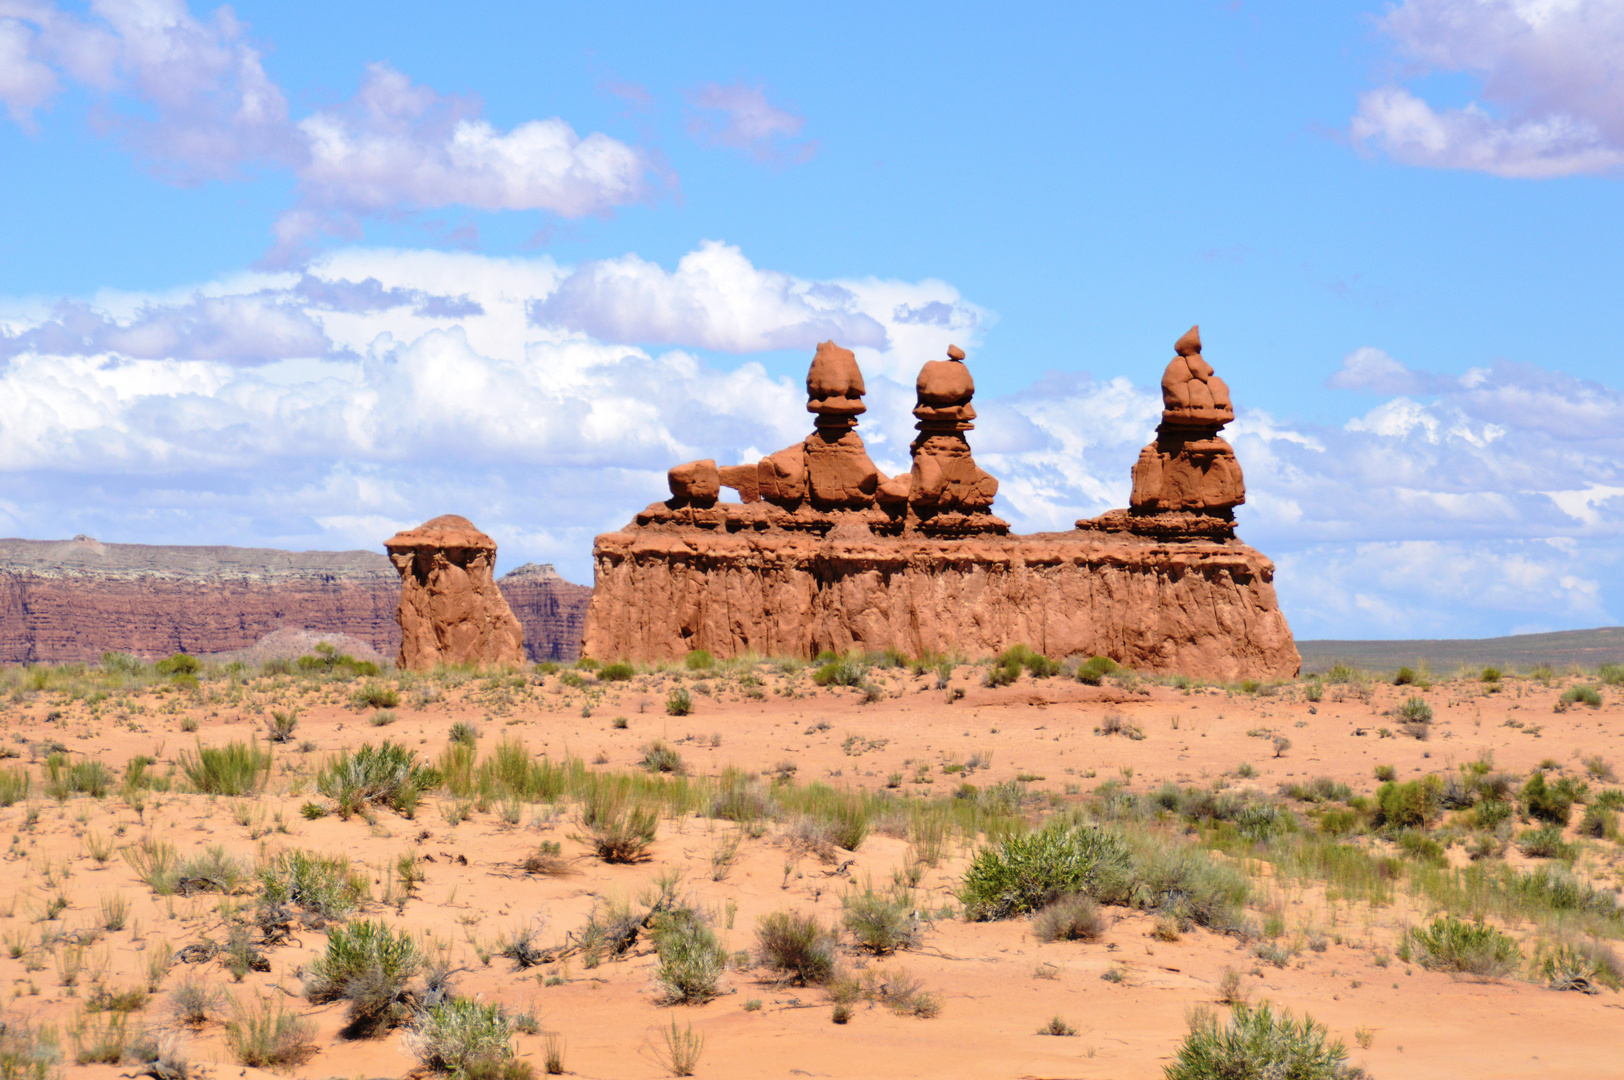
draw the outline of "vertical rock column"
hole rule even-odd
[[[401,593],[397,616],[403,636],[397,664],[405,669],[426,670],[441,664],[499,665],[525,663],[521,626],[493,580],[496,543],[463,517],[445,514],[389,539],[384,545],[401,578]]]

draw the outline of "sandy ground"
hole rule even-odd
[[[1508,680],[1497,693],[1465,679],[1416,688],[1328,686],[1316,704],[1295,684],[1263,697],[1217,688],[1090,686],[1059,678],[983,688],[980,668],[962,667],[945,693],[934,675],[876,672],[880,701],[761,665],[759,686],[678,672],[570,689],[553,676],[408,685],[387,727],[346,701],[355,683],[300,696],[300,679],[259,680],[237,701],[174,692],[119,695],[91,706],[48,691],[13,695],[3,714],[11,746],[36,777],[33,799],[0,810],[0,826],[10,838],[0,896],[0,972],[10,1013],[57,1027],[74,1076],[125,1075],[129,1066],[73,1066],[69,1030],[96,981],[114,989],[143,984],[150,954],[225,932],[220,896],[154,897],[117,853],[102,864],[88,851],[98,839],[129,845],[153,834],[188,852],[215,843],[250,863],[283,847],[344,854],[373,870],[372,914],[422,933],[456,958],[456,991],[528,1011],[565,1041],[565,1070],[584,1077],[665,1077],[660,1030],[673,1019],[705,1036],[698,1077],[1160,1077],[1184,1035],[1188,1010],[1212,1003],[1225,968],[1239,970],[1250,999],[1313,1013],[1374,1077],[1595,1077],[1624,1074],[1624,997],[1553,992],[1528,981],[1460,981],[1392,958],[1404,930],[1430,914],[1411,896],[1382,907],[1326,900],[1322,888],[1278,881],[1256,866],[1258,903],[1283,916],[1289,934],[1317,941],[1281,968],[1259,962],[1241,940],[1195,929],[1173,942],[1154,938],[1152,917],[1107,908],[1116,920],[1100,942],[1040,944],[1024,919],[986,924],[934,917],[914,949],[878,959],[843,950],[853,968],[905,969],[941,1000],[940,1014],[926,1020],[859,1003],[849,1024],[835,1025],[823,991],[775,985],[757,968],[729,972],[721,996],[701,1006],[660,1006],[651,981],[652,954],[587,969],[577,958],[524,971],[499,956],[482,963],[478,948],[526,924],[550,945],[581,924],[600,898],[633,897],[676,868],[730,950],[751,950],[758,916],[788,908],[839,921],[841,898],[868,881],[882,887],[910,855],[906,839],[877,834],[831,864],[790,844],[783,824],[742,840],[730,870],[716,881],[711,859],[736,826],[698,816],[662,822],[652,861],[626,867],[602,864],[576,838],[574,810],[527,807],[515,826],[492,809],[453,826],[431,796],[411,821],[386,811],[367,821],[300,817],[315,766],[334,750],[388,737],[436,758],[459,720],[480,728],[482,750],[511,737],[537,754],[578,756],[604,770],[634,770],[651,739],[673,744],[692,773],[713,775],[730,766],[767,775],[792,765],[796,779],[930,797],[1018,777],[1066,802],[1112,778],[1136,790],[1227,781],[1273,793],[1283,781],[1328,776],[1371,794],[1375,765],[1392,765],[1400,778],[1448,769],[1490,753],[1498,769],[1523,774],[1549,760],[1579,774],[1592,754],[1624,766],[1624,706],[1611,694],[1600,709],[1553,710],[1565,681]],[[139,813],[116,795],[55,801],[42,794],[39,747],[53,741],[120,771],[133,754],[151,754],[165,773],[181,752],[259,733],[270,708],[300,703],[295,746],[279,746],[266,792],[250,800],[154,793]],[[397,1031],[378,1039],[342,1039],[342,1005],[309,1006],[300,994],[301,969],[326,941],[317,930],[269,953],[270,969],[234,983],[218,962],[175,966],[134,1022],[183,1038],[186,1056],[220,1076],[249,1074],[225,1052],[220,1023],[181,1029],[170,1014],[166,991],[188,973],[207,977],[240,1000],[271,994],[316,1023],[316,1052],[290,1072],[305,1077],[405,1075],[418,1067]],[[40,931],[86,931],[100,924],[102,899],[118,894],[132,902],[128,926],[90,942],[77,987],[63,986],[61,948],[39,949]],[[921,912],[951,905],[971,848],[962,841],[919,881]],[[1427,742],[1398,735],[1388,709],[1420,692],[1437,717]],[[543,840],[559,841],[573,872],[556,878],[525,875],[516,864]],[[412,851],[425,880],[399,908],[380,903],[400,854]],[[1600,840],[1582,864],[1592,879],[1617,888],[1616,844]],[[695,692],[692,715],[667,716],[666,694],[679,684]],[[1112,713],[1140,729],[1143,739],[1095,734]],[[518,1034],[517,1049],[542,1072],[542,1035]],[[1054,1015],[1077,1028],[1071,1038],[1036,1033]],[[43,922],[47,903],[60,893],[68,908]]]

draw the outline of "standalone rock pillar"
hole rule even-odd
[[[441,664],[499,665],[525,663],[521,626],[493,580],[496,543],[463,517],[445,514],[385,541],[385,547],[402,580],[397,618],[403,635],[397,664],[405,669],[426,670]]]

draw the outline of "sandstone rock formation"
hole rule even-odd
[[[493,540],[459,515],[443,515],[389,539],[384,545],[400,577],[401,588],[397,616],[402,635],[397,665],[411,670],[427,670],[439,664],[517,664],[525,661],[521,627],[493,579],[496,546]]]
[[[592,588],[566,581],[551,565],[527,563],[503,575],[496,584],[522,626],[526,655],[530,661],[573,661],[579,657],[587,609],[592,593]]]
[[[0,663],[96,662],[106,652],[122,652],[150,659],[182,652],[201,655],[248,649],[281,627],[350,635],[389,657],[398,651],[399,633],[393,614],[400,588],[389,560],[377,552],[302,552],[218,546],[164,546],[106,543],[82,536],[62,541],[0,539]]]
[[[1164,409],[1155,442],[1143,448],[1132,471],[1131,524],[1140,531],[1165,535],[1191,531],[1233,535],[1233,508],[1245,502],[1243,475],[1232,448],[1218,433],[1234,416],[1228,387],[1201,355],[1199,327],[1192,327],[1175,345],[1176,356],[1168,365],[1162,379]]]
[[[623,530],[596,538],[596,584],[585,627],[584,654],[601,659],[672,659],[698,648],[723,656],[745,652],[810,656],[822,650],[895,648],[914,656],[953,651],[980,656],[1022,642],[1051,656],[1104,655],[1141,670],[1223,679],[1288,677],[1300,662],[1272,588],[1273,564],[1233,538],[1233,508],[1243,497],[1238,464],[1216,432],[1233,416],[1227,389],[1202,359],[1193,328],[1164,379],[1166,408],[1156,444],[1146,449],[1143,493],[1136,466],[1135,505],[1062,533],[1014,537],[990,511],[998,483],[975,464],[964,433],[972,428],[974,383],[956,346],[920,371],[911,473],[887,479],[874,468],[853,429],[864,389],[852,354],[829,343],[820,346],[808,377],[809,409],[818,415],[818,430],[806,440],[757,463],[752,490],[750,467],[694,462],[671,471],[672,500],[650,506]],[[719,502],[712,480],[739,493],[741,503]]]

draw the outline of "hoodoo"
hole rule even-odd
[[[525,660],[521,627],[493,579],[496,543],[466,519],[455,515],[443,515],[386,540],[385,547],[402,580],[398,615],[402,636],[398,665],[404,669],[429,670],[440,664],[522,664]]]
[[[1227,388],[1202,357],[1196,329],[1178,341],[1163,381],[1164,411],[1156,440],[1139,455],[1130,507],[1079,523],[1076,531],[1016,536],[991,512],[998,481],[975,464],[966,433],[972,429],[974,384],[962,349],[925,364],[918,378],[911,471],[888,478],[872,463],[855,429],[865,389],[854,354],[830,341],[818,346],[806,379],[815,431],[803,441],[752,464],[720,466],[708,459],[677,466],[669,472],[670,499],[647,507],[619,532],[599,535],[594,546],[596,585],[586,619],[584,654],[601,659],[671,659],[700,647],[722,657],[742,652],[809,657],[822,650],[897,648],[910,656],[951,651],[978,656],[1022,642],[1051,656],[1105,655],[1136,669],[1222,679],[1289,677],[1301,663],[1272,587],[1273,563],[1234,537],[1233,508],[1245,499],[1240,468],[1219,430],[1234,416]],[[723,487],[738,492],[740,502],[721,501]]]

